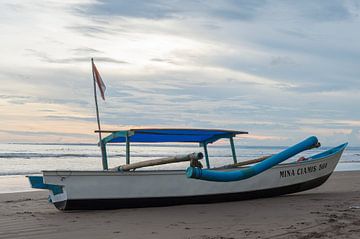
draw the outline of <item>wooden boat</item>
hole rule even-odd
[[[346,143],[321,153],[299,161],[287,163],[281,163],[302,151],[320,145],[315,137],[311,137],[275,155],[253,161],[243,163],[237,161],[233,137],[237,135],[248,133],[240,131],[201,129],[132,129],[123,131],[110,131],[108,136],[101,140],[102,158],[103,169],[98,171],[70,171],[66,170],[52,171],[43,171],[43,176],[29,176],[32,187],[50,190],[49,201],[61,210],[88,209],[107,209],[154,206],[165,206],[181,204],[209,203],[267,197],[299,192],[317,187],[324,183],[333,172],[347,144]],[[203,151],[206,168],[202,168],[198,163],[202,156],[202,152],[183,157],[176,157],[172,159],[162,159],[157,161],[158,164],[190,160],[190,167],[186,170],[130,170],[147,165],[154,165],[155,161],[134,164],[130,164],[130,143],[162,143],[166,142],[197,143]],[[207,146],[221,139],[228,139],[230,143],[234,164],[226,167],[216,168],[210,166]],[[108,143],[125,143],[126,151],[126,164],[115,169],[108,169],[106,147]]]

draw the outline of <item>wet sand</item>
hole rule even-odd
[[[18,193],[0,194],[0,238],[104,238],[194,238],[198,239],[253,238],[360,238],[360,171],[352,172],[335,172],[325,184],[316,189],[300,193],[278,197],[225,203],[194,205],[186,205],[169,207],[113,210],[105,211],[86,211],[60,212],[47,202],[47,193],[42,191]]]

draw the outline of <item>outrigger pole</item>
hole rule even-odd
[[[93,83],[94,91],[94,95],[96,110],[97,122],[98,126],[99,142],[99,146],[101,147],[102,161],[102,165],[104,170],[107,170],[108,168],[107,158],[106,154],[106,150],[105,145],[102,140],[101,129],[101,127],[99,113],[97,98],[96,83],[95,69],[95,65],[92,57],[91,59],[92,67]]]
[[[189,167],[186,172],[187,178],[192,178],[209,181],[223,182],[238,181],[250,178],[263,172],[273,167],[295,155],[303,151],[311,149],[320,146],[320,144],[315,136],[313,136],[301,141],[301,142],[286,149],[277,154],[271,156],[263,160],[252,166],[246,168],[242,168],[238,170],[230,171],[217,171],[206,169],[202,169],[198,167]]]

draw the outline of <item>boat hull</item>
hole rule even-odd
[[[317,187],[324,183],[334,170],[346,145],[333,149],[305,161],[278,165],[258,175],[244,180],[232,182],[212,182],[186,178],[185,171],[148,171],[126,172],[100,171],[43,171],[43,181],[45,185],[50,185],[60,190],[54,190],[50,187],[50,200],[59,210],[108,209],[175,205],[182,204],[209,203],[240,200],[275,196],[299,192]]]
[[[271,197],[299,192],[311,189],[319,186],[325,182],[329,178],[330,174],[302,183],[282,187],[243,192],[207,195],[193,196],[161,197],[128,198],[100,199],[71,199],[54,203],[55,207],[61,210],[103,210],[112,209],[131,208],[152,207],[169,206],[187,204],[194,204],[213,203],[235,201],[246,200],[250,199]]]

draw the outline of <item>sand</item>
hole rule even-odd
[[[36,192],[0,194],[0,238],[104,238],[196,238],[200,239],[219,238],[360,238],[360,171],[334,173],[326,183],[317,189],[295,194],[272,198],[213,204],[175,206],[171,207],[131,209],[125,209],[105,211],[85,211],[61,212],[46,202],[47,193],[42,191]]]

